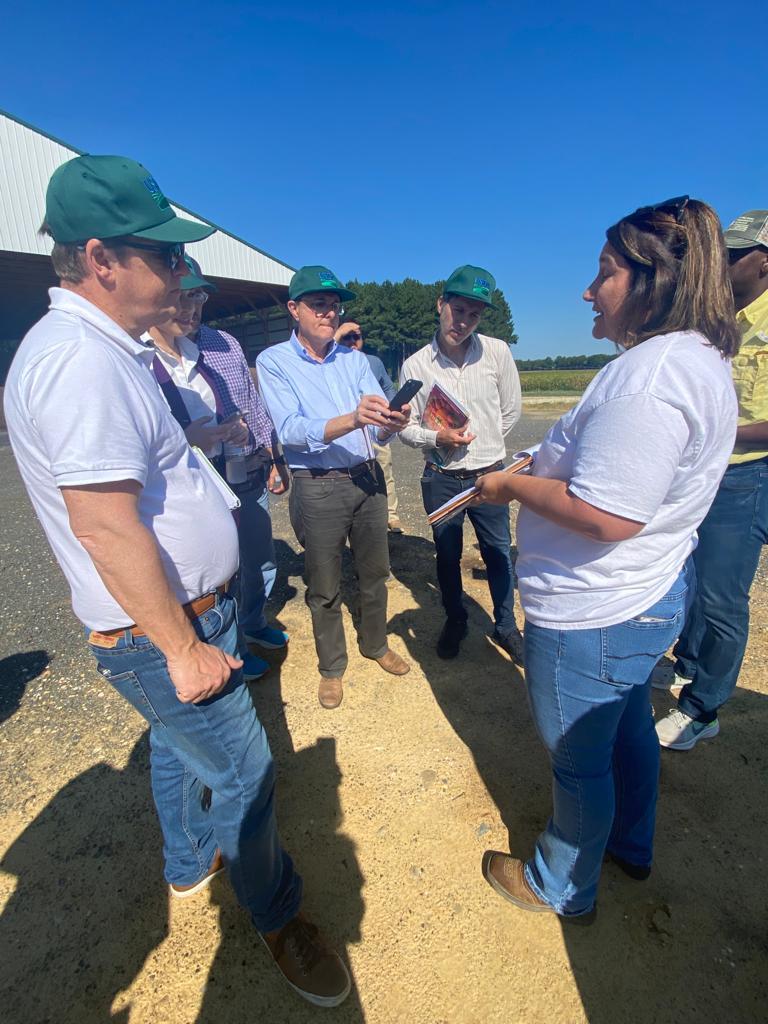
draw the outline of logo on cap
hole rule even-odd
[[[150,176],[143,181],[144,185],[150,193],[153,199],[160,209],[168,209],[169,205],[168,201],[162,192],[158,184],[154,178]]]
[[[490,283],[486,280],[477,276],[474,280],[472,291],[475,294],[481,295],[487,298],[491,292]]]
[[[318,274],[322,287],[326,288],[330,287],[339,286],[333,274],[327,271],[320,271]]]

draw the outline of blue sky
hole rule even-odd
[[[713,204],[725,223],[747,208],[768,206],[768,134],[765,130],[764,62],[768,4],[753,2],[575,4],[415,2],[361,7],[352,3],[187,3],[182,5],[81,3],[67,7],[58,2],[17,6],[3,24],[0,106],[78,148],[131,155],[148,166],[169,196],[291,264],[326,263],[342,278],[436,280],[466,261],[491,269],[509,300],[520,339],[519,358],[600,351],[590,335],[591,313],[579,296],[591,279],[606,226],[637,206],[686,192]]]

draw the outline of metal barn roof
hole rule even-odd
[[[44,214],[44,199],[48,180],[58,166],[82,152],[0,110],[0,339],[19,337],[47,309],[47,289],[56,283],[49,257],[52,241],[38,233]],[[235,315],[285,302],[293,268],[182,206],[172,202],[174,210],[182,216],[216,227],[217,233],[189,247],[190,251],[201,264],[205,275],[219,286],[205,307],[206,320]]]

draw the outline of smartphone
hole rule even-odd
[[[389,409],[395,411],[400,411],[403,405],[407,404],[418,392],[423,387],[423,382],[419,380],[409,379],[402,386],[398,391],[389,404]]]

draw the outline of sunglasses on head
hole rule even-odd
[[[674,216],[677,223],[682,223],[682,214],[688,203],[690,198],[688,195],[682,195],[655,204],[642,207],[635,211],[632,216],[640,216],[657,212],[667,213]]]

